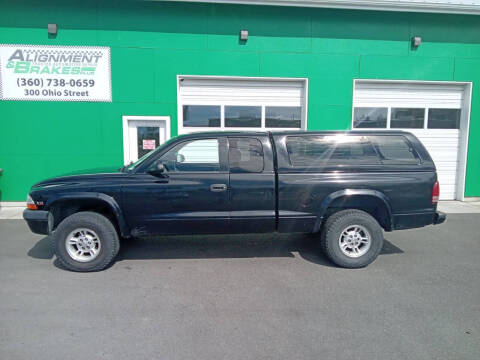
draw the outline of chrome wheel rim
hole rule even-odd
[[[93,230],[85,228],[79,228],[74,230],[67,236],[65,244],[67,252],[72,259],[79,262],[89,262],[95,259],[99,255],[101,248],[101,244],[100,240],[98,236]]]
[[[368,230],[364,227],[360,225],[351,225],[343,230],[339,238],[339,245],[342,253],[349,257],[353,258],[357,258],[367,253],[370,248],[371,244],[371,236]]]

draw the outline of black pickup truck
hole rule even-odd
[[[114,172],[66,176],[43,181],[33,186],[28,196],[24,217],[33,233],[51,234],[57,257],[66,268],[75,271],[94,271],[103,269],[112,263],[119,250],[119,237],[130,238],[170,234],[187,234],[292,232],[317,233],[320,247],[329,259],[339,266],[351,268],[365,267],[376,258],[383,246],[383,232],[442,223],[446,216],[436,210],[439,194],[439,187],[435,166],[424,146],[410,133],[398,131],[351,131],[347,132],[213,132],[189,134],[172,139],[137,161]]]

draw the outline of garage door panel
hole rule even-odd
[[[456,180],[456,171],[443,171],[443,170],[437,172],[438,178],[442,180],[441,185],[445,185],[449,184],[451,185],[456,183],[455,178]]]
[[[443,200],[453,200],[456,198],[456,194],[455,191],[450,188],[446,190],[443,187],[440,191],[440,199]]]
[[[447,146],[454,147],[458,146],[459,140],[460,139],[458,135],[442,136],[429,136],[422,134],[418,134],[414,132],[411,132],[415,135],[425,144],[432,147],[442,147]]]
[[[458,152],[460,141],[460,134],[459,130],[430,130],[426,130],[416,131],[412,131],[427,149],[436,166],[440,184],[446,190],[442,195],[442,199],[445,199],[446,193],[454,194],[457,182],[458,160]]]
[[[355,81],[354,107],[417,108],[427,109],[434,108],[461,109],[465,101],[465,86],[459,84],[437,83],[418,83],[395,81],[365,81]],[[461,133],[459,129],[394,129],[408,131],[415,135],[422,143],[428,151],[436,166],[441,189],[440,196],[441,200],[455,199],[458,179],[460,146],[461,142]],[[428,119],[425,119],[424,123],[428,125]],[[428,117],[428,110],[425,115]]]
[[[232,103],[244,102],[249,104],[262,103],[269,101],[276,103],[282,103],[286,102],[290,105],[295,106],[300,106],[304,97],[304,90],[301,83],[277,81],[256,81],[258,82],[251,81],[247,82],[243,81],[209,80],[184,79],[180,89],[183,102],[195,104],[207,101],[213,101],[217,103],[234,102]]]
[[[442,143],[436,142],[434,143],[426,141],[423,139],[419,139],[422,143],[429,151],[429,153],[435,152],[442,153],[448,153],[452,151],[456,151],[458,147],[459,143],[458,141],[446,141]]]
[[[458,165],[459,135],[454,134],[449,137],[444,135],[440,136],[433,134],[433,137],[422,135],[419,139],[426,148],[427,149],[435,164],[437,171],[438,180],[440,184],[440,200],[452,200],[456,198],[457,179]]]
[[[452,163],[457,164],[458,155],[455,149],[451,152],[439,151],[434,151],[429,149],[429,151],[430,155],[437,166],[441,164],[450,164]]]
[[[449,164],[441,163],[439,162],[437,166],[437,173],[442,174],[446,174],[452,177],[456,176],[457,169],[458,167],[458,163],[451,163],[453,164],[447,163]]]
[[[234,130],[250,131],[271,130],[298,130],[306,128],[307,79],[291,78],[262,78],[207,76],[178,76],[178,134],[211,131]]]

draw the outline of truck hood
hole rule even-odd
[[[115,167],[105,167],[103,168],[98,168],[76,171],[56,177],[47,179],[34,184],[32,188],[41,188],[59,186],[63,186],[83,184],[91,183],[92,184],[100,184],[105,181],[110,182],[115,179],[119,179],[128,175],[120,171]]]

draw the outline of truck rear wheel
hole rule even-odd
[[[68,269],[73,271],[84,272],[98,271],[107,267],[113,260],[117,254],[120,246],[117,231],[109,219],[102,215],[94,212],[78,212],[64,219],[59,225],[53,234],[54,248],[56,256],[63,266]]]
[[[342,267],[349,268],[359,268],[364,267],[374,261],[380,252],[383,246],[383,233],[381,228],[377,221],[369,214],[360,210],[351,209],[337,212],[330,216],[327,220],[323,229],[321,239],[321,246],[322,250],[332,262]]]

